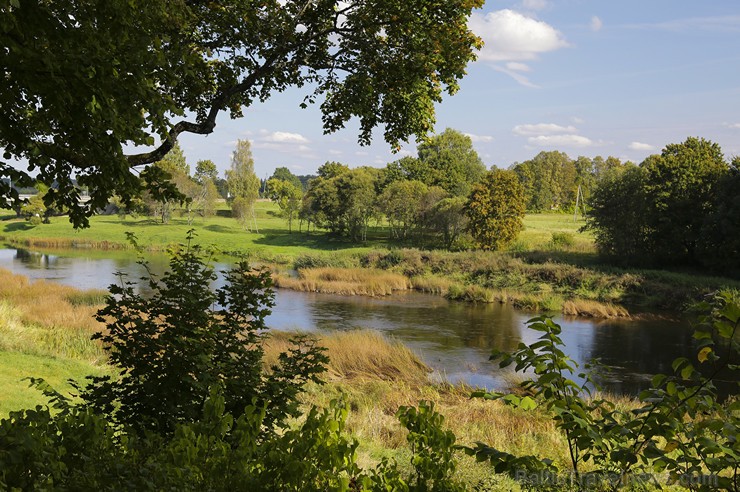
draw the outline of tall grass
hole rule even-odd
[[[0,346],[4,349],[23,353],[75,359],[97,364],[105,362],[106,357],[99,343],[90,340],[90,336],[104,327],[93,318],[98,308],[97,303],[103,299],[102,291],[81,292],[71,287],[43,281],[30,282],[28,278],[0,269]]]
[[[318,344],[326,349],[330,361],[327,367],[327,375],[330,379],[347,381],[359,379],[370,380],[403,381],[410,384],[419,385],[427,383],[427,376],[431,369],[423,363],[417,355],[400,342],[389,338],[377,331],[365,330],[353,330],[345,332],[321,333],[318,338]],[[265,344],[265,362],[268,367],[276,363],[279,353],[287,351],[290,346],[289,340],[292,334],[288,332],[271,332]]]
[[[274,282],[277,287],[307,292],[316,292],[347,295],[385,296],[399,290],[406,290],[410,288],[410,282],[404,275],[376,269],[322,267],[320,268],[304,268],[298,272],[298,277],[292,277],[284,275],[274,275]]]

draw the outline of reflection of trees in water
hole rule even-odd
[[[353,297],[340,298],[332,296],[322,299],[317,297],[307,306],[308,316],[314,319],[319,329],[338,330],[365,328],[386,331],[400,340],[434,345],[440,349],[473,348],[489,351],[493,348],[504,350],[513,350],[520,340],[521,314],[506,306],[498,305],[472,305],[447,301],[433,296],[409,295],[382,300]]]
[[[20,261],[29,268],[38,269],[55,269],[59,267],[60,257],[58,256],[35,252],[23,249],[16,249],[15,259]]]
[[[598,332],[593,338],[592,358],[598,358],[604,365],[616,367],[619,371],[608,371],[596,380],[607,390],[617,393],[635,393],[649,387],[652,376],[659,373],[672,374],[671,362],[678,357],[694,358],[694,347],[691,330],[685,321],[672,322],[664,321],[634,321],[605,324],[597,328]]]

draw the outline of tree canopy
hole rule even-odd
[[[30,185],[33,172],[46,184],[56,183],[57,192],[47,194],[47,199],[70,211],[70,220],[79,227],[115,193],[123,197],[139,194],[142,188],[141,173],[150,185],[164,178],[147,165],[163,159],[181,133],[210,134],[223,111],[240,118],[244,109],[290,87],[306,87],[303,105],[320,103],[325,132],[337,131],[353,118],[359,119],[359,143],[369,144],[374,127],[383,126],[384,139],[395,147],[412,135],[425,136],[434,125],[434,107],[444,92],[454,93],[480,41],[468,28],[467,21],[472,9],[482,6],[483,0],[371,0],[363,2],[280,0],[258,2],[209,2],[157,0],[26,1],[0,0],[0,63],[4,76],[0,100],[0,145],[4,150],[0,173],[22,186]],[[91,200],[84,205],[79,204],[74,179],[89,190]],[[19,197],[9,184],[1,182],[0,194],[16,202]],[[142,145],[150,147],[145,153],[127,154],[125,150]]]

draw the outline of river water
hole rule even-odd
[[[271,328],[283,330],[344,330],[367,328],[379,330],[403,342],[419,354],[434,370],[434,377],[492,389],[504,386],[511,377],[488,360],[492,349],[513,350],[521,342],[530,343],[537,338],[538,333],[526,328],[526,321],[534,315],[500,304],[471,304],[445,300],[440,297],[415,293],[401,294],[383,298],[351,297],[277,290],[276,305],[267,322]],[[563,327],[562,337],[566,345],[566,353],[581,364],[595,358],[607,366],[596,379],[607,391],[623,394],[634,394],[647,387],[653,373],[670,373],[672,360],[680,356],[691,356],[694,352],[689,322],[658,319],[642,320],[595,320],[557,316],[555,320]],[[93,257],[81,256],[80,252],[50,254],[18,249],[0,249],[0,267],[37,279],[43,279],[74,286],[81,289],[104,288],[119,280],[115,272],[125,273],[132,281],[145,274],[134,258],[118,254],[109,258],[96,251]],[[152,271],[162,272],[168,263],[165,256],[149,256]],[[217,265],[217,269],[224,270],[228,265]]]

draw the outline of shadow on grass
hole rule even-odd
[[[13,223],[6,225],[3,229],[4,232],[17,232],[26,231],[34,228],[35,226],[31,225],[26,222],[13,222]]]
[[[294,231],[291,233],[278,229],[259,229],[263,237],[254,240],[254,244],[258,245],[292,247],[303,247],[318,250],[329,251],[341,249],[365,248],[371,245],[374,247],[384,247],[374,239],[370,239],[366,242],[355,243],[344,237],[329,234],[323,231],[309,233]]]
[[[203,229],[213,232],[217,233],[226,234],[241,234],[245,232],[240,229],[235,229],[235,228],[217,224],[212,224],[207,226],[203,226]]]

